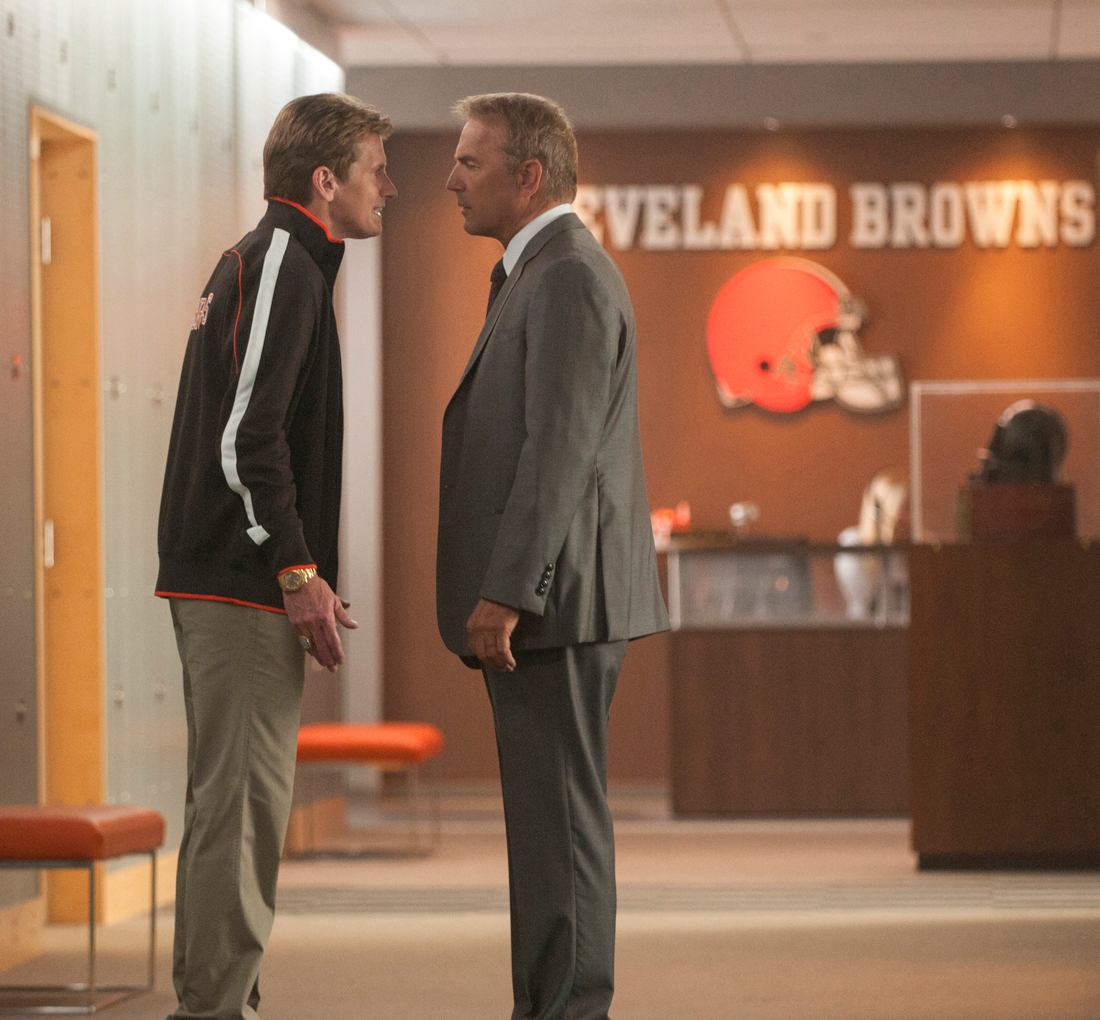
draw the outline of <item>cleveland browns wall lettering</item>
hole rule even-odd
[[[851,227],[846,242],[855,249],[958,248],[968,239],[978,248],[1088,247],[1096,235],[1095,187],[1086,180],[1005,180],[968,182],[856,182],[847,187]],[[617,250],[678,250],[809,251],[833,249],[838,240],[838,193],[833,184],[821,182],[778,182],[748,186],[734,182],[725,189],[717,218],[708,220],[701,214],[708,197],[702,185],[579,186],[573,208],[601,243]]]

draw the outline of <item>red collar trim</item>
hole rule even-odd
[[[343,243],[342,239],[337,239],[331,236],[328,229],[324,223],[298,203],[280,197],[272,196],[268,201],[276,201],[293,207],[301,212],[323,229],[328,240],[333,243]]]

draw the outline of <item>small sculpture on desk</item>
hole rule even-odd
[[[1065,419],[1056,409],[1029,400],[1020,400],[1006,409],[996,423],[987,449],[979,452],[980,467],[969,476],[969,484],[960,491],[957,512],[957,531],[961,541],[1009,541],[1030,538],[1074,538],[1076,534],[1076,504],[1074,486],[1062,483],[1061,467],[1069,447],[1069,431]]]
[[[750,525],[760,520],[760,509],[757,504],[750,502],[739,502],[731,505],[729,509],[729,516],[738,538],[744,538],[748,531]]]
[[[839,553],[834,558],[834,571],[846,604],[848,619],[867,620],[889,611],[905,612],[907,608],[908,572],[904,556],[896,554],[867,554]],[[891,545],[905,521],[909,492],[908,480],[902,472],[883,471],[876,475],[864,491],[858,526],[845,528],[837,539],[841,546]]]
[[[686,501],[681,500],[674,508],[659,508],[651,511],[651,525],[656,552],[667,552],[672,534],[683,534],[690,530],[691,524],[691,511],[690,504]]]

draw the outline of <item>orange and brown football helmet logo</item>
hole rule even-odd
[[[729,408],[752,404],[774,412],[798,411],[813,401],[834,399],[845,409],[861,412],[893,411],[903,403],[904,391],[898,359],[888,355],[868,356],[863,352],[857,334],[866,317],[865,307],[832,272],[810,261],[792,258],[768,258],[746,267],[725,283],[714,300],[707,320],[706,335],[708,355],[722,403]]]

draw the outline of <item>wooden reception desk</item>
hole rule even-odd
[[[668,551],[669,606],[675,632],[670,636],[671,778],[673,809],[680,816],[755,817],[905,816],[909,811],[907,706],[908,616],[904,549],[858,554],[892,558],[893,600],[882,600],[869,618],[851,619],[836,583],[835,558],[852,554],[836,546],[787,541],[734,541],[728,537],[703,535],[682,539]]]
[[[905,629],[842,628],[680,631],[670,635],[672,790],[673,811],[680,816],[771,817],[905,816],[908,812],[907,637]]]
[[[911,549],[910,710],[913,842],[922,867],[1095,867],[1100,865],[1100,545],[1065,541],[992,545],[916,546]]]

